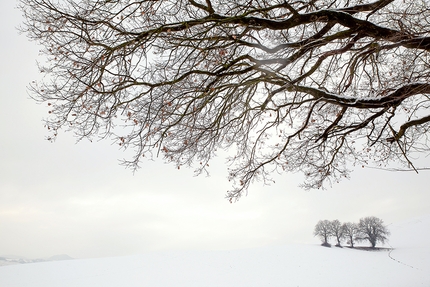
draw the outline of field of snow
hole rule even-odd
[[[430,232],[430,215],[390,225],[391,235],[389,245],[395,249],[388,251],[365,251],[346,248],[327,248],[317,245],[290,245],[231,251],[205,251],[157,252],[125,257],[71,260],[65,261],[25,264],[0,267],[0,286],[17,287],[109,287],[125,286],[129,287],[146,286],[162,287],[221,286],[249,287],[254,286],[310,286],[314,287],[333,286],[430,286],[430,245],[428,244]]]

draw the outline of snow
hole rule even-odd
[[[129,287],[146,286],[174,287],[211,286],[303,286],[319,286],[430,286],[430,250],[428,240],[430,229],[430,215],[390,225],[391,235],[389,245],[394,249],[390,251],[366,251],[347,248],[328,248],[317,245],[288,245],[229,251],[195,251],[157,252],[124,257],[85,259],[25,264],[0,267],[0,286],[17,287],[102,287],[125,286]]]

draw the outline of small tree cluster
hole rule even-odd
[[[369,241],[373,249],[378,242],[384,243],[387,240],[390,233],[381,219],[371,216],[373,217],[367,217],[360,219],[359,223],[346,222],[342,224],[338,219],[332,221],[326,220],[320,220],[316,225],[314,231],[314,236],[318,236],[322,241],[322,245],[325,246],[330,247],[329,239],[333,237],[336,241],[336,246],[341,247],[342,241],[346,241],[353,249],[356,242]]]

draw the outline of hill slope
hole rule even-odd
[[[335,286],[430,286],[430,249],[426,243],[430,229],[430,217],[424,217],[389,226],[392,234],[390,243],[395,249],[390,252],[386,251],[371,252],[342,248],[327,248],[316,245],[291,245],[244,250],[224,251],[196,251],[153,253],[124,257],[77,260],[6,266],[0,268],[0,286],[19,287],[110,287],[125,286],[129,287],[146,286],[162,287],[223,286],[310,286],[314,287]]]

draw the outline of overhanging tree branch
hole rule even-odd
[[[49,112],[45,123],[54,140],[60,130],[72,130],[80,139],[98,137],[111,139],[123,148],[135,150],[135,155],[123,163],[135,169],[143,159],[159,154],[178,167],[185,165],[194,167],[197,174],[208,172],[208,165],[218,149],[227,149],[231,152],[229,177],[234,187],[227,195],[230,200],[236,200],[246,192],[251,182],[258,179],[270,184],[272,172],[304,172],[306,188],[320,188],[349,176],[349,165],[362,164],[388,165],[395,161],[402,166],[411,166],[410,158],[418,152],[428,154],[430,149],[427,139],[430,123],[428,113],[430,89],[430,31],[426,21],[430,18],[430,10],[420,1],[381,0],[367,3],[356,0],[271,1],[243,0],[234,1],[202,0],[131,1],[69,0],[19,0],[26,20],[21,30],[41,45],[46,61],[40,68],[45,77],[30,87],[35,99],[46,104]]]

